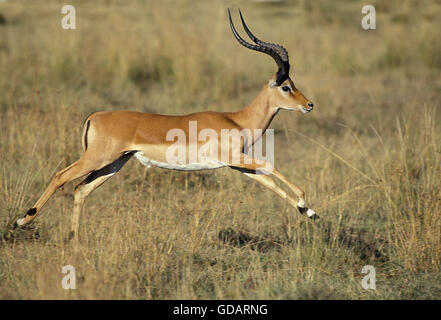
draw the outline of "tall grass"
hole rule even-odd
[[[251,29],[264,40],[282,43],[290,53],[293,81],[317,106],[309,115],[280,113],[271,126],[275,128],[275,165],[280,171],[306,191],[308,203],[323,217],[317,223],[305,219],[272,193],[238,173],[225,169],[207,172],[176,172],[144,167],[132,160],[113,178],[89,197],[81,221],[79,247],[66,242],[73,206],[73,184],[69,184],[54,195],[35,222],[25,229],[11,232],[8,226],[37,200],[55,172],[80,157],[81,123],[92,111],[122,109],[178,114],[207,110],[232,111],[246,106],[276,70],[271,58],[243,49],[234,39],[227,23],[226,6],[237,7],[236,3],[196,1],[76,1],[78,30],[65,31],[61,27],[61,2],[13,1],[0,3],[0,298],[20,299],[165,299],[227,298],[242,299],[402,299],[440,299],[441,211],[440,49],[438,38],[440,2],[377,2],[377,30],[365,31],[360,27],[362,1],[342,2],[337,8],[325,1],[239,2]],[[77,269],[77,290],[61,289],[62,266],[69,264]],[[364,290],[361,285],[363,265],[374,265],[377,275],[376,290]]]

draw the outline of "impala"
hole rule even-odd
[[[255,44],[247,43],[237,32],[232,21],[230,11],[228,10],[230,27],[237,41],[246,48],[267,54],[275,60],[279,70],[266,83],[257,96],[246,108],[236,112],[201,112],[180,116],[175,116],[128,111],[107,111],[93,113],[85,120],[82,136],[83,154],[80,159],[61,171],[57,172],[44,192],[32,208],[28,210],[24,217],[17,220],[14,225],[15,227],[27,224],[34,220],[45,204],[59,187],[75,179],[86,177],[75,189],[71,236],[77,238],[81,211],[86,198],[89,194],[120,170],[127,161],[134,156],[144,165],[177,170],[198,170],[228,167],[239,171],[277,193],[281,198],[285,199],[302,214],[306,213],[309,218],[315,219],[319,216],[312,210],[305,207],[305,192],[290,182],[278,171],[270,165],[254,159],[244,152],[244,148],[251,146],[262,137],[255,135],[241,141],[240,151],[234,155],[241,161],[226,160],[209,155],[202,160],[173,164],[167,161],[167,150],[173,143],[166,138],[169,130],[178,129],[188,133],[189,122],[197,122],[197,130],[210,129],[217,133],[219,138],[222,130],[254,130],[259,129],[264,133],[274,117],[281,109],[308,113],[313,109],[313,105],[295,86],[289,75],[290,65],[286,49],[280,45],[264,42],[255,37],[248,28],[239,9],[241,21],[245,31]],[[298,197],[297,201],[275,183],[272,176],[276,177]],[[234,151],[226,141],[218,141],[218,149]],[[189,142],[185,147],[188,153],[192,146]]]

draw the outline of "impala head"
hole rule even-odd
[[[242,24],[246,33],[255,44],[248,43],[238,35],[231,18],[230,10],[228,9],[229,20],[232,31],[234,35],[240,44],[249,49],[267,54],[274,59],[278,67],[278,71],[268,83],[269,99],[270,108],[299,111],[303,113],[309,113],[313,108],[313,103],[306,98],[295,86],[289,75],[289,71],[290,67],[288,53],[286,49],[280,45],[271,43],[263,42],[253,35],[247,26],[239,9],[239,11]]]

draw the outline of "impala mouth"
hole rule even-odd
[[[305,114],[310,112],[311,110],[312,112],[313,107],[306,108],[302,106],[301,107],[301,112]]]

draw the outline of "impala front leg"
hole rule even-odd
[[[295,185],[287,180],[277,169],[272,167],[269,163],[265,162],[262,164],[257,164],[256,160],[245,156],[241,156],[240,164],[236,164],[229,166],[233,169],[240,171],[249,177],[259,182],[274,191],[282,198],[286,200],[302,214],[306,213],[308,217],[314,220],[319,218],[315,211],[305,206],[305,192]],[[287,185],[290,190],[295,193],[298,198],[297,202],[288,195],[285,191],[275,184],[274,180],[269,175],[273,175],[276,177],[286,185]],[[260,159],[259,162],[262,162]]]
[[[309,208],[305,207],[305,192],[298,187],[287,180],[277,169],[273,168],[272,172],[270,172],[290,188],[299,198],[297,205],[297,208],[302,215],[306,212],[306,213],[309,218],[315,219],[319,218],[315,211]]]

